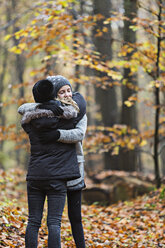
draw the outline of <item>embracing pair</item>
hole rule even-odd
[[[32,90],[35,103],[25,103],[18,108],[18,112],[22,115],[21,124],[23,128],[29,137],[31,148],[30,158],[28,166],[27,177],[28,211],[29,209],[28,224],[26,229],[25,242],[27,248],[36,248],[38,243],[38,233],[42,218],[45,199],[47,196],[48,210],[47,216],[48,236],[48,248],[61,248],[61,242],[60,236],[61,226],[61,220],[65,202],[66,195],[67,195],[68,213],[71,225],[73,237],[78,248],[85,248],[84,236],[81,215],[81,194],[82,190],[85,186],[84,179],[84,159],[82,145],[82,141],[85,135],[87,126],[86,103],[82,95],[77,92],[72,92],[72,87],[69,81],[61,75],[49,76],[45,79],[39,81],[34,85]]]

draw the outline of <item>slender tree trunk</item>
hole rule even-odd
[[[0,46],[1,54],[1,66],[0,83],[0,103],[2,102],[2,98],[4,90],[4,81],[7,69],[8,53],[9,55],[8,50],[6,46],[7,45],[2,43],[1,48]],[[5,126],[5,115],[3,114],[2,107],[0,107],[0,125]],[[9,22],[10,20],[10,15],[8,7],[6,6],[5,10],[6,22]],[[0,150],[3,152],[4,141],[1,141],[0,144]],[[7,28],[4,32],[7,34],[7,30],[8,32]],[[0,167],[3,167],[3,165],[0,165]]]
[[[17,83],[23,83],[23,78],[25,67],[25,60],[24,55],[20,54],[21,55],[17,54],[15,58],[15,69],[17,81]],[[12,0],[12,9],[15,13],[17,10],[17,2],[16,0]],[[16,150],[16,157],[17,163],[19,166],[20,162],[20,149]],[[24,89],[22,86],[19,91],[19,98],[24,98]],[[13,27],[13,33],[14,33],[20,30],[19,29],[14,22]],[[13,42],[15,46],[17,46],[19,42],[14,36],[13,38]],[[19,133],[19,126],[17,126],[17,133]]]
[[[127,107],[124,103],[129,97],[135,93],[134,89],[129,88],[129,84],[136,86],[137,84],[137,79],[135,75],[133,76],[129,75],[131,74],[130,69],[124,69],[124,79],[126,80],[126,84],[122,86],[122,105],[121,120],[121,124],[126,124],[126,125],[131,127],[137,129],[137,111],[136,104],[135,104],[131,107]],[[137,169],[138,160],[139,154],[138,154],[134,151],[130,151],[124,152],[126,151],[121,150],[120,155],[120,165],[122,170],[129,171],[133,171]],[[134,1],[130,0],[125,0],[124,2],[125,16],[129,17],[131,19],[135,16],[137,15],[137,1],[135,0]],[[125,20],[124,23],[124,42],[135,43],[136,41],[136,33],[132,31],[129,27],[131,24],[130,22]],[[128,62],[131,56],[131,53],[127,55]]]
[[[159,126],[160,108],[160,89],[159,87],[155,87],[155,103],[156,107],[155,118],[155,124],[154,141],[154,157],[155,173],[155,177],[157,188],[160,188],[161,184],[160,172],[159,165],[159,155],[158,151],[159,145]],[[156,70],[156,78],[158,79],[160,75],[160,69],[159,65],[160,59],[161,35],[161,23],[160,25],[162,10],[162,1],[160,0],[159,3],[159,11],[158,18],[159,24],[158,29],[157,46],[157,53]]]
[[[2,98],[4,89],[4,79],[6,71],[7,63],[8,52],[6,47],[4,47],[4,52],[1,58],[2,58],[2,71],[0,75],[0,103],[2,102]],[[0,107],[0,126],[5,126],[5,115],[3,114],[2,107]],[[0,143],[0,152],[3,152],[4,143],[3,139]],[[4,169],[3,161],[0,161],[0,168],[3,169]]]
[[[78,52],[77,44],[77,40],[79,32],[77,25],[74,25],[73,38],[74,39],[73,42],[73,51],[75,54],[75,56]],[[76,10],[76,8],[75,3],[72,3],[72,7],[71,12],[74,20],[77,20],[78,18],[79,13]],[[76,64],[75,69],[75,77],[78,78],[79,78],[80,68],[80,66]],[[79,91],[79,86],[81,86],[77,83],[75,86],[75,90],[74,88],[75,91]],[[80,15],[82,15],[81,1],[79,2],[80,8]]]
[[[7,66],[8,52],[6,47],[3,47],[3,50],[4,52],[1,58],[2,58],[2,71],[0,75],[0,104],[2,101],[2,97],[4,89],[4,79],[6,71]],[[5,117],[2,111],[2,107],[0,107],[0,125],[4,126],[5,124]],[[0,144],[0,149],[2,152],[3,148],[4,141],[1,141]]]
[[[93,85],[94,84],[87,84],[85,87],[85,94],[87,101],[87,110],[88,126],[95,126],[96,124],[96,112],[95,93],[95,89]],[[97,168],[95,167],[99,167],[99,170],[101,170],[100,166],[102,163],[100,163],[100,161],[102,162],[102,154],[99,155],[99,161],[97,156],[97,164],[99,164],[99,166],[96,166],[96,159],[94,155],[92,154],[87,154],[86,157],[86,170],[87,174],[91,172],[97,172]],[[93,76],[93,69],[92,71],[89,67],[77,66],[76,65],[75,72],[83,73],[88,77]],[[84,0],[80,0],[80,16],[83,16],[87,14],[87,8],[86,4],[88,4],[89,3]],[[84,43],[84,47],[86,47],[86,45],[93,43],[93,42],[90,37],[89,37],[85,35],[83,37]],[[85,33],[83,24],[80,28],[81,35]],[[79,86],[75,88],[76,91],[79,90]],[[91,15],[93,14],[91,13],[90,13]],[[75,48],[77,47],[76,45]]]
[[[160,144],[161,146],[161,151],[160,156],[161,160],[162,174],[164,178],[165,176],[165,137],[164,136],[160,136],[161,140]],[[165,92],[163,92],[163,103],[162,103],[165,107]]]
[[[102,58],[103,61],[107,61],[112,59],[111,38],[111,26],[106,24],[104,24],[104,20],[110,16],[110,12],[111,4],[109,0],[100,1],[98,0],[94,0],[93,3],[94,10],[94,14],[101,14],[104,18],[98,21],[96,26],[93,31],[94,35],[94,44],[96,49],[100,54]],[[117,102],[115,88],[113,87],[109,88],[105,90],[101,88],[96,88],[96,101],[99,105],[100,107],[100,111],[102,115],[102,122],[104,126],[111,126],[115,123],[117,122]],[[105,169],[118,169],[117,166],[118,164],[115,156],[111,156],[109,151],[108,153],[105,153],[105,160],[104,158]],[[108,28],[107,29],[107,32],[103,32],[103,36],[96,36],[98,28],[101,32],[104,27]],[[100,79],[104,77],[108,77],[105,73],[99,72],[95,72],[96,76],[98,76]],[[109,81],[112,82],[112,78],[109,78]]]

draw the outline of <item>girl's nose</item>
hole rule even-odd
[[[65,92],[65,97],[68,97],[69,96],[69,92]]]

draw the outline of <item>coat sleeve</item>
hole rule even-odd
[[[23,104],[19,107],[17,111],[18,111],[19,114],[23,115],[24,114],[28,111],[33,111],[41,104],[39,103],[27,103]]]
[[[82,119],[78,122],[74,129],[66,130],[58,129],[59,132],[60,130],[60,138],[57,140],[64,143],[76,143],[83,140],[84,139],[87,127],[87,118],[86,114],[85,114]]]
[[[17,110],[20,115],[23,115],[27,113],[27,112],[31,112],[37,110],[37,108],[39,112],[39,109],[38,109],[41,104],[41,106],[44,104],[38,103],[26,103],[22,105],[17,109],[19,110]],[[60,117],[66,119],[76,118],[78,114],[78,111],[71,105],[67,105],[63,106],[60,106],[63,110],[64,111],[62,116]],[[43,107],[42,111],[44,109]]]
[[[67,119],[76,118],[78,114],[78,111],[71,105],[66,105],[62,107],[61,107],[64,111],[61,117],[62,118]]]
[[[75,125],[81,120],[86,113],[86,102],[83,96],[78,92],[74,92],[72,97],[74,101],[78,104],[80,111],[77,116],[77,118],[75,118]]]
[[[24,131],[28,134],[29,134],[30,130],[29,124],[23,124],[21,125]]]

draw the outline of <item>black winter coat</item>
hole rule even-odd
[[[46,144],[41,143],[38,137],[38,133],[43,131],[48,128],[49,130],[56,126],[57,122],[56,118],[51,118],[41,117],[43,118],[36,119],[27,124],[22,125],[25,131],[28,133],[30,141],[31,147],[31,152],[30,159],[28,167],[27,180],[38,180],[61,179],[65,179],[67,180],[79,178],[80,176],[77,160],[75,144],[68,144],[57,142],[50,142]],[[68,129],[69,125],[66,119],[66,125],[63,125],[62,128]]]
[[[77,118],[74,118],[69,120],[63,119],[58,119],[57,117],[47,118],[49,117],[44,117],[33,119],[28,123],[21,125],[25,131],[29,136],[31,147],[31,152],[27,175],[26,180],[44,180],[55,179],[70,180],[75,179],[80,177],[80,174],[77,160],[76,149],[75,144],[70,144],[59,142],[50,142],[46,144],[41,143],[37,135],[41,132],[59,129],[70,129],[74,128],[77,123],[82,117],[86,109],[86,104],[84,100],[81,95],[78,93],[74,95],[73,99],[77,102],[80,109],[80,113]]]

